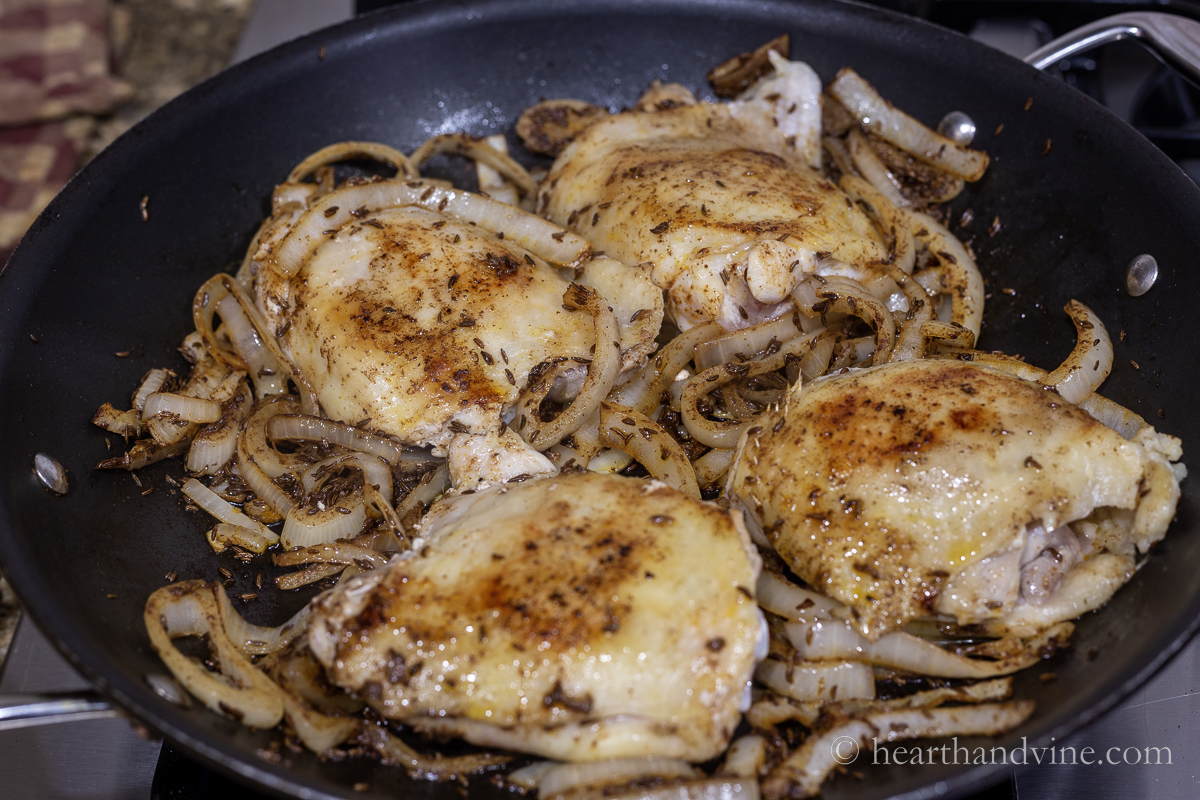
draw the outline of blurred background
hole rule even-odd
[[[79,168],[146,115],[227,66],[311,31],[406,0],[0,0],[0,266],[4,263],[30,223]],[[123,721],[103,720],[56,727],[0,738],[0,796],[37,798],[223,798],[256,797],[157,743],[138,738]],[[1135,42],[1119,42],[1059,63],[1050,73],[1104,105],[1137,128],[1200,183],[1200,92]],[[1090,0],[1023,2],[1016,0],[877,0],[873,3],[954,29],[1018,58],[1074,28],[1102,17],[1133,10],[1163,11],[1200,19],[1200,3],[1182,0],[1142,3]],[[18,629],[19,605],[0,575],[0,668],[11,648],[10,667],[0,673],[0,694],[86,686],[29,624]],[[1184,653],[1169,669],[1183,672],[1179,690],[1166,674],[1140,693],[1148,705],[1190,694],[1193,656]],[[1020,796],[1057,797],[1064,786],[1025,781]],[[991,800],[1018,796],[1016,782],[1007,782],[979,796]],[[51,767],[58,752],[71,752],[77,769],[68,774]],[[105,725],[106,750],[86,751],[97,742],[94,725]],[[1121,724],[1119,711],[1104,723]]]

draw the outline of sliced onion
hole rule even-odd
[[[293,168],[287,179],[287,183],[299,183],[323,166],[354,159],[369,159],[388,164],[408,178],[417,178],[420,174],[405,154],[385,144],[374,142],[344,141],[327,146],[309,155]]]
[[[835,616],[843,618],[847,608],[842,604],[820,594],[796,585],[770,570],[764,569],[759,576],[756,587],[756,597],[760,607],[789,621],[812,622],[819,620],[832,620]]]
[[[257,554],[263,553],[273,542],[254,530],[229,523],[222,522],[212,528],[206,535],[206,539],[215,553],[222,553],[232,545]]]
[[[724,364],[703,371],[689,380],[681,397],[681,413],[685,426],[692,437],[706,446],[721,449],[735,448],[742,433],[754,424],[754,419],[734,421],[711,421],[700,414],[698,407],[699,400],[715,389],[737,380],[776,371],[785,365],[790,358],[797,357],[813,344],[817,334],[803,334],[783,343],[777,352],[761,360],[738,364]]]
[[[165,445],[161,445],[151,439],[138,440],[129,451],[121,456],[101,461],[95,468],[100,469],[123,469],[133,471],[184,452],[188,444],[185,440]]]
[[[799,372],[805,381],[810,381],[825,373],[829,365],[834,352],[835,340],[833,336],[826,336],[817,341],[808,353],[803,356],[799,363]]]
[[[396,508],[396,514],[398,518],[407,524],[411,524],[412,515],[419,514],[424,507],[433,503],[450,485],[449,467],[444,462],[437,470],[423,476],[419,485],[409,492]]]
[[[339,228],[352,219],[351,211],[361,208],[374,210],[414,205],[437,210],[475,224],[493,233],[504,233],[506,238],[559,267],[574,267],[590,253],[590,245],[585,239],[513,206],[470,193],[446,188],[429,181],[386,180],[340,189],[317,200],[290,229],[269,260],[271,266],[285,276],[295,275],[327,237],[325,231]]]
[[[272,728],[281,721],[284,711],[282,693],[270,679],[249,662],[225,632],[220,608],[214,594],[219,588],[197,580],[172,584],[158,589],[148,598],[143,617],[152,647],[176,679],[193,695],[213,711],[233,718],[245,725],[260,728]],[[171,640],[179,637],[207,635],[223,678],[218,678],[197,661],[185,656]]]
[[[633,457],[622,450],[606,449],[588,461],[587,466],[588,471],[599,473],[611,473],[620,471],[633,462]]]
[[[1100,395],[1094,393],[1079,403],[1080,407],[1100,422],[1116,431],[1126,439],[1130,440],[1136,437],[1141,430],[1150,426],[1139,415]]]
[[[216,303],[216,311],[220,314],[235,350],[247,365],[247,372],[254,384],[256,395],[260,399],[266,396],[287,393],[286,377],[281,367],[264,344],[259,334],[243,311],[236,297],[228,295]]]
[[[897,284],[906,297],[908,306],[890,358],[891,363],[913,360],[926,357],[927,341],[921,333],[921,326],[932,320],[933,304],[934,299],[916,279],[906,274],[898,268],[889,265],[884,268]]]
[[[844,175],[840,181],[841,188],[853,199],[866,205],[868,211],[886,236],[892,243],[892,251],[889,256],[892,264],[907,274],[911,274],[914,270],[916,250],[913,234],[906,217],[898,210],[897,205],[885,194],[869,183],[853,175]]]
[[[482,161],[476,161],[477,180],[481,194],[512,205],[519,205],[520,199],[516,186],[502,175],[499,171]],[[506,155],[508,154],[507,142],[503,134],[498,134],[481,139],[482,143]]]
[[[591,787],[614,786],[640,779],[655,778],[700,778],[700,773],[687,762],[679,759],[656,757],[632,757],[598,761],[562,764],[546,773],[540,781],[539,796],[542,800],[576,790]]]
[[[365,505],[360,497],[352,500],[346,499],[346,505],[330,507],[311,513],[303,507],[295,506],[288,512],[280,538],[284,547],[289,550],[296,547],[305,547],[334,542],[339,539],[351,539],[360,532],[366,521]]]
[[[440,153],[458,154],[472,159],[491,168],[515,185],[522,194],[528,197],[536,193],[537,186],[526,170],[509,155],[488,144],[486,140],[477,139],[466,134],[455,133],[434,136],[422,144],[410,157],[413,165],[418,169],[431,156]]]
[[[758,781],[750,779],[731,779],[727,777],[718,777],[709,779],[623,790],[615,793],[603,792],[585,792],[573,796],[573,800],[759,800],[760,796]]]
[[[186,481],[180,490],[202,509],[223,522],[249,529],[269,540],[272,544],[278,541],[279,537],[267,527],[247,516],[197,480],[193,478]]]
[[[299,548],[274,555],[273,560],[277,566],[294,566],[315,563],[354,565],[365,571],[386,566],[390,558],[369,548],[346,542],[333,542]]]
[[[525,441],[540,451],[548,449],[579,427],[597,410],[612,388],[620,368],[619,330],[613,313],[606,300],[596,290],[573,282],[563,294],[563,307],[570,311],[586,310],[593,316],[595,348],[584,384],[571,404],[550,422],[542,422],[539,415],[540,399],[535,402],[536,392],[534,387],[526,387],[517,400],[528,422],[517,431]]]
[[[446,780],[454,777],[479,771],[488,767],[506,763],[512,756],[499,756],[484,753],[453,757],[427,756],[413,749],[379,725],[364,725],[362,735],[366,742],[377,750],[384,760],[403,766],[412,778]]]
[[[280,651],[305,634],[313,612],[312,606],[307,604],[281,625],[270,627],[254,625],[246,621],[234,608],[226,593],[220,587],[214,587],[214,593],[220,605],[225,632],[245,656],[260,656]]]
[[[613,392],[613,401],[650,416],[658,406],[663,392],[675,380],[677,375],[694,359],[695,348],[714,337],[724,333],[724,329],[714,321],[690,329],[674,337],[657,355],[650,359],[634,378]]]
[[[1031,646],[1019,655],[994,661],[985,661],[966,658],[947,651],[921,638],[900,632],[887,634],[872,642],[858,634],[845,622],[818,621],[811,623],[789,623],[786,627],[787,635],[800,657],[809,660],[857,660],[923,675],[954,678],[989,678],[1013,673],[1029,666],[1041,658],[1042,647]]]
[[[288,414],[272,418],[266,431],[272,439],[286,439],[310,441],[321,441],[378,456],[390,464],[395,465],[403,461],[418,463],[434,459],[424,451],[409,450],[384,437],[366,432],[354,426],[314,416]]]
[[[241,308],[259,335],[259,339],[267,348],[278,365],[288,370],[290,377],[297,387],[301,396],[301,409],[304,414],[319,415],[320,407],[315,392],[306,378],[297,367],[284,353],[265,319],[241,285],[226,275],[219,275],[225,288],[236,298]]]
[[[191,474],[201,474],[214,475],[236,455],[240,423],[250,408],[250,396],[248,387],[243,387],[243,393],[225,405],[221,420],[214,424],[201,429],[193,439],[186,460],[185,467]]]
[[[378,489],[369,484],[364,484],[364,493],[366,500],[377,509],[380,514],[387,522],[391,530],[387,531],[376,532],[374,536],[381,539],[379,545],[372,543],[365,545],[381,552],[400,552],[408,548],[409,537],[404,528],[402,521],[391,502],[383,497]]]
[[[1105,327],[1099,317],[1085,305],[1072,299],[1064,308],[1076,327],[1077,343],[1065,361],[1048,376],[1047,384],[1053,386],[1066,401],[1077,404],[1093,394],[1111,371],[1113,359],[1113,348]]]
[[[279,413],[290,408],[290,404],[293,398],[281,395],[281,399],[263,406],[247,422],[243,434],[239,436],[237,450],[237,460],[239,473],[252,492],[267,504],[281,516],[286,516],[295,505],[294,501],[280,488],[256,461],[251,449],[252,437],[248,434],[253,430],[258,430],[258,422],[263,421],[260,416],[268,418],[273,413]],[[256,452],[272,468],[283,463],[284,457],[265,444],[265,434],[261,441],[254,436],[253,443],[262,445]],[[270,457],[273,453],[278,459]]]
[[[942,687],[884,700],[874,699],[857,699],[839,700],[835,708],[837,715],[858,717],[892,710],[914,708],[935,708],[952,702],[970,704],[1008,699],[1012,693],[1012,677],[1003,677],[960,686]],[[829,702],[799,702],[780,695],[769,694],[754,703],[746,713],[746,719],[755,729],[772,730],[785,721],[796,721],[810,728],[815,727],[818,720],[830,710]]]
[[[861,662],[839,661],[787,663],[773,659],[767,659],[759,664],[755,672],[755,679],[774,692],[801,701],[832,701],[856,698],[875,698],[874,669],[869,665]]]
[[[337,456],[312,464],[300,478],[306,492],[311,492],[320,484],[322,476],[343,468],[356,468],[363,474],[365,485],[377,487],[386,502],[391,503],[393,489],[391,470],[383,459],[366,454],[355,453],[347,455]]]
[[[542,779],[547,772],[561,765],[560,762],[548,761],[536,761],[505,776],[504,781],[508,784],[527,791],[537,790]]]
[[[757,325],[706,341],[695,347],[695,363],[697,370],[704,370],[721,363],[733,363],[754,356],[768,348],[771,342],[783,343],[802,333],[792,312],[789,311],[780,316]]]
[[[693,462],[693,466],[698,486],[703,487],[708,487],[718,482],[728,471],[733,462],[735,453],[735,449],[713,449]]]
[[[273,479],[286,474],[294,474],[310,468],[309,462],[297,455],[279,453],[270,443],[268,436],[268,425],[276,416],[293,414],[297,409],[298,405],[290,394],[272,398],[259,406],[244,424],[239,444],[266,476]]]
[[[642,464],[652,476],[695,499],[701,500],[694,469],[680,446],[670,434],[649,417],[625,407],[605,402],[600,405],[600,424],[601,440],[606,446],[627,452]]]
[[[301,570],[276,577],[275,582],[277,588],[283,591],[290,591],[333,576],[349,568],[338,564],[319,564]]]
[[[893,314],[866,287],[854,280],[842,277],[824,278],[813,276],[799,285],[809,284],[813,295],[818,299],[810,303],[808,291],[792,294],[802,313],[814,315],[824,315],[832,311],[858,316],[874,329],[876,344],[872,360],[874,365],[886,364],[895,344],[895,324]]]
[[[211,400],[185,396],[177,394],[157,392],[148,396],[142,412],[144,421],[161,414],[169,414],[180,420],[198,423],[212,423],[221,419],[221,405]]]
[[[147,397],[151,394],[159,391],[168,379],[174,377],[174,373],[166,369],[152,369],[145,377],[133,396],[132,401],[132,408],[141,413]]]
[[[330,715],[321,713],[311,708],[297,697],[284,693],[283,698],[286,717],[301,741],[308,749],[319,755],[323,755],[340,744],[356,736],[362,723],[357,718]]]
[[[276,660],[270,674],[283,691],[300,699],[313,708],[320,711],[333,710],[352,714],[361,711],[366,705],[364,701],[334,686],[327,681],[322,667],[309,650],[306,642],[302,642]],[[311,603],[305,608],[312,608]]]
[[[869,130],[921,160],[962,179],[973,182],[979,180],[987,169],[989,161],[986,153],[966,148],[932,130],[893,106],[880,96],[874,87],[849,68],[842,68],[829,85],[828,91]]]
[[[974,260],[960,241],[945,226],[929,215],[916,212],[904,212],[909,220],[909,227],[915,238],[938,262],[942,271],[938,290],[948,295],[951,301],[950,322],[969,329],[978,340],[980,332],[985,299],[983,279]]]
[[[734,741],[726,752],[724,762],[716,774],[747,778],[756,778],[766,761],[766,740],[761,736],[754,734],[749,734],[740,737]]]
[[[928,340],[934,340],[955,345],[954,350],[963,349],[973,349],[975,345],[975,335],[969,330],[961,326],[942,322],[926,322],[921,325],[919,330],[922,337]]]
[[[220,273],[208,279],[196,292],[193,302],[193,322],[207,352],[219,363],[230,369],[247,370],[248,366],[241,357],[225,348],[216,335],[212,324],[217,304],[230,294],[227,281],[230,277]]]
[[[872,714],[860,719],[842,723],[810,737],[785,760],[774,768],[762,784],[762,791],[769,797],[807,797],[819,794],[821,786],[829,774],[852,752],[856,756],[860,747],[871,747],[878,741],[891,742],[915,738],[963,736],[995,736],[1017,727],[1031,715],[1036,704],[1032,701],[1024,700],[1005,703],[937,709],[909,709]]]
[[[124,411],[117,409],[106,401],[95,414],[92,421],[94,425],[113,433],[127,437],[139,435],[144,427],[139,410],[135,409]]]
[[[909,206],[911,203],[904,194],[900,182],[878,156],[858,130],[852,130],[847,138],[848,150],[854,166],[864,177],[869,184],[873,187],[893,205],[899,207]]]

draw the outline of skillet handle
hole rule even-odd
[[[0,731],[4,731],[49,724],[118,716],[119,712],[110,702],[94,691],[84,690],[72,692],[0,696]]]
[[[1169,64],[1193,82],[1200,84],[1200,23],[1181,16],[1156,12],[1130,12],[1104,18],[1080,27],[1052,41],[1025,57],[1025,62],[1040,70],[1044,70],[1061,60],[1101,45],[1129,38],[1139,39]]]

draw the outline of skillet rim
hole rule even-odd
[[[5,329],[3,311],[14,305],[23,280],[36,282],[39,257],[54,252],[55,221],[68,213],[77,199],[90,203],[104,190],[105,180],[138,145],[140,137],[160,135],[251,88],[256,82],[269,82],[288,73],[298,58],[309,58],[320,45],[346,49],[368,45],[380,23],[394,35],[411,35],[423,28],[439,31],[491,19],[514,20],[605,11],[656,14],[679,8],[695,14],[711,10],[742,17],[751,9],[790,8],[786,0],[722,2],[718,0],[574,0],[541,4],[535,0],[480,0],[446,3],[425,1],[378,11],[296,39],[222,72],[164,106],[121,137],[75,177],[39,216],[0,274],[0,330]],[[213,744],[206,735],[192,735],[186,722],[144,685],[124,680],[124,676],[77,624],[66,622],[49,586],[25,570],[4,568],[18,596],[35,600],[25,610],[56,648],[88,679],[130,713],[208,764],[273,793],[301,796],[339,797],[362,796],[346,793],[328,794],[310,783],[291,780],[291,771],[250,758],[250,754],[222,739]],[[902,25],[957,51],[969,50],[994,58],[993,68],[1022,71],[1044,91],[1058,92],[1067,100],[1094,105],[1124,129],[1127,125],[1078,92],[1062,92],[1066,87],[1033,68],[931,23],[859,3],[822,0],[813,4],[832,16],[850,14],[866,23]],[[1200,628],[1200,616],[1193,616],[1189,624],[1167,628],[1176,632],[1169,645],[1097,703],[1046,731],[1034,744],[1062,739],[1086,726],[1111,709],[1165,665]],[[965,792],[992,782],[1007,766],[989,765],[956,771],[938,784],[950,793]],[[34,562],[22,549],[0,495],[0,562],[18,567]],[[1150,155],[1166,173],[1184,173],[1138,134]],[[908,799],[939,795],[933,782],[901,796]],[[0,349],[0,380],[10,355]]]

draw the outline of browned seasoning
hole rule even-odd
[[[1048,138],[1045,142],[1040,154],[1043,156],[1049,154],[1052,148],[1052,140]]]
[[[1004,124],[1002,123],[997,126],[993,133],[993,138],[998,137],[1004,129]]]
[[[148,222],[149,217],[148,210],[148,203],[149,199],[148,195],[142,198],[140,202],[140,214],[143,222]]]

